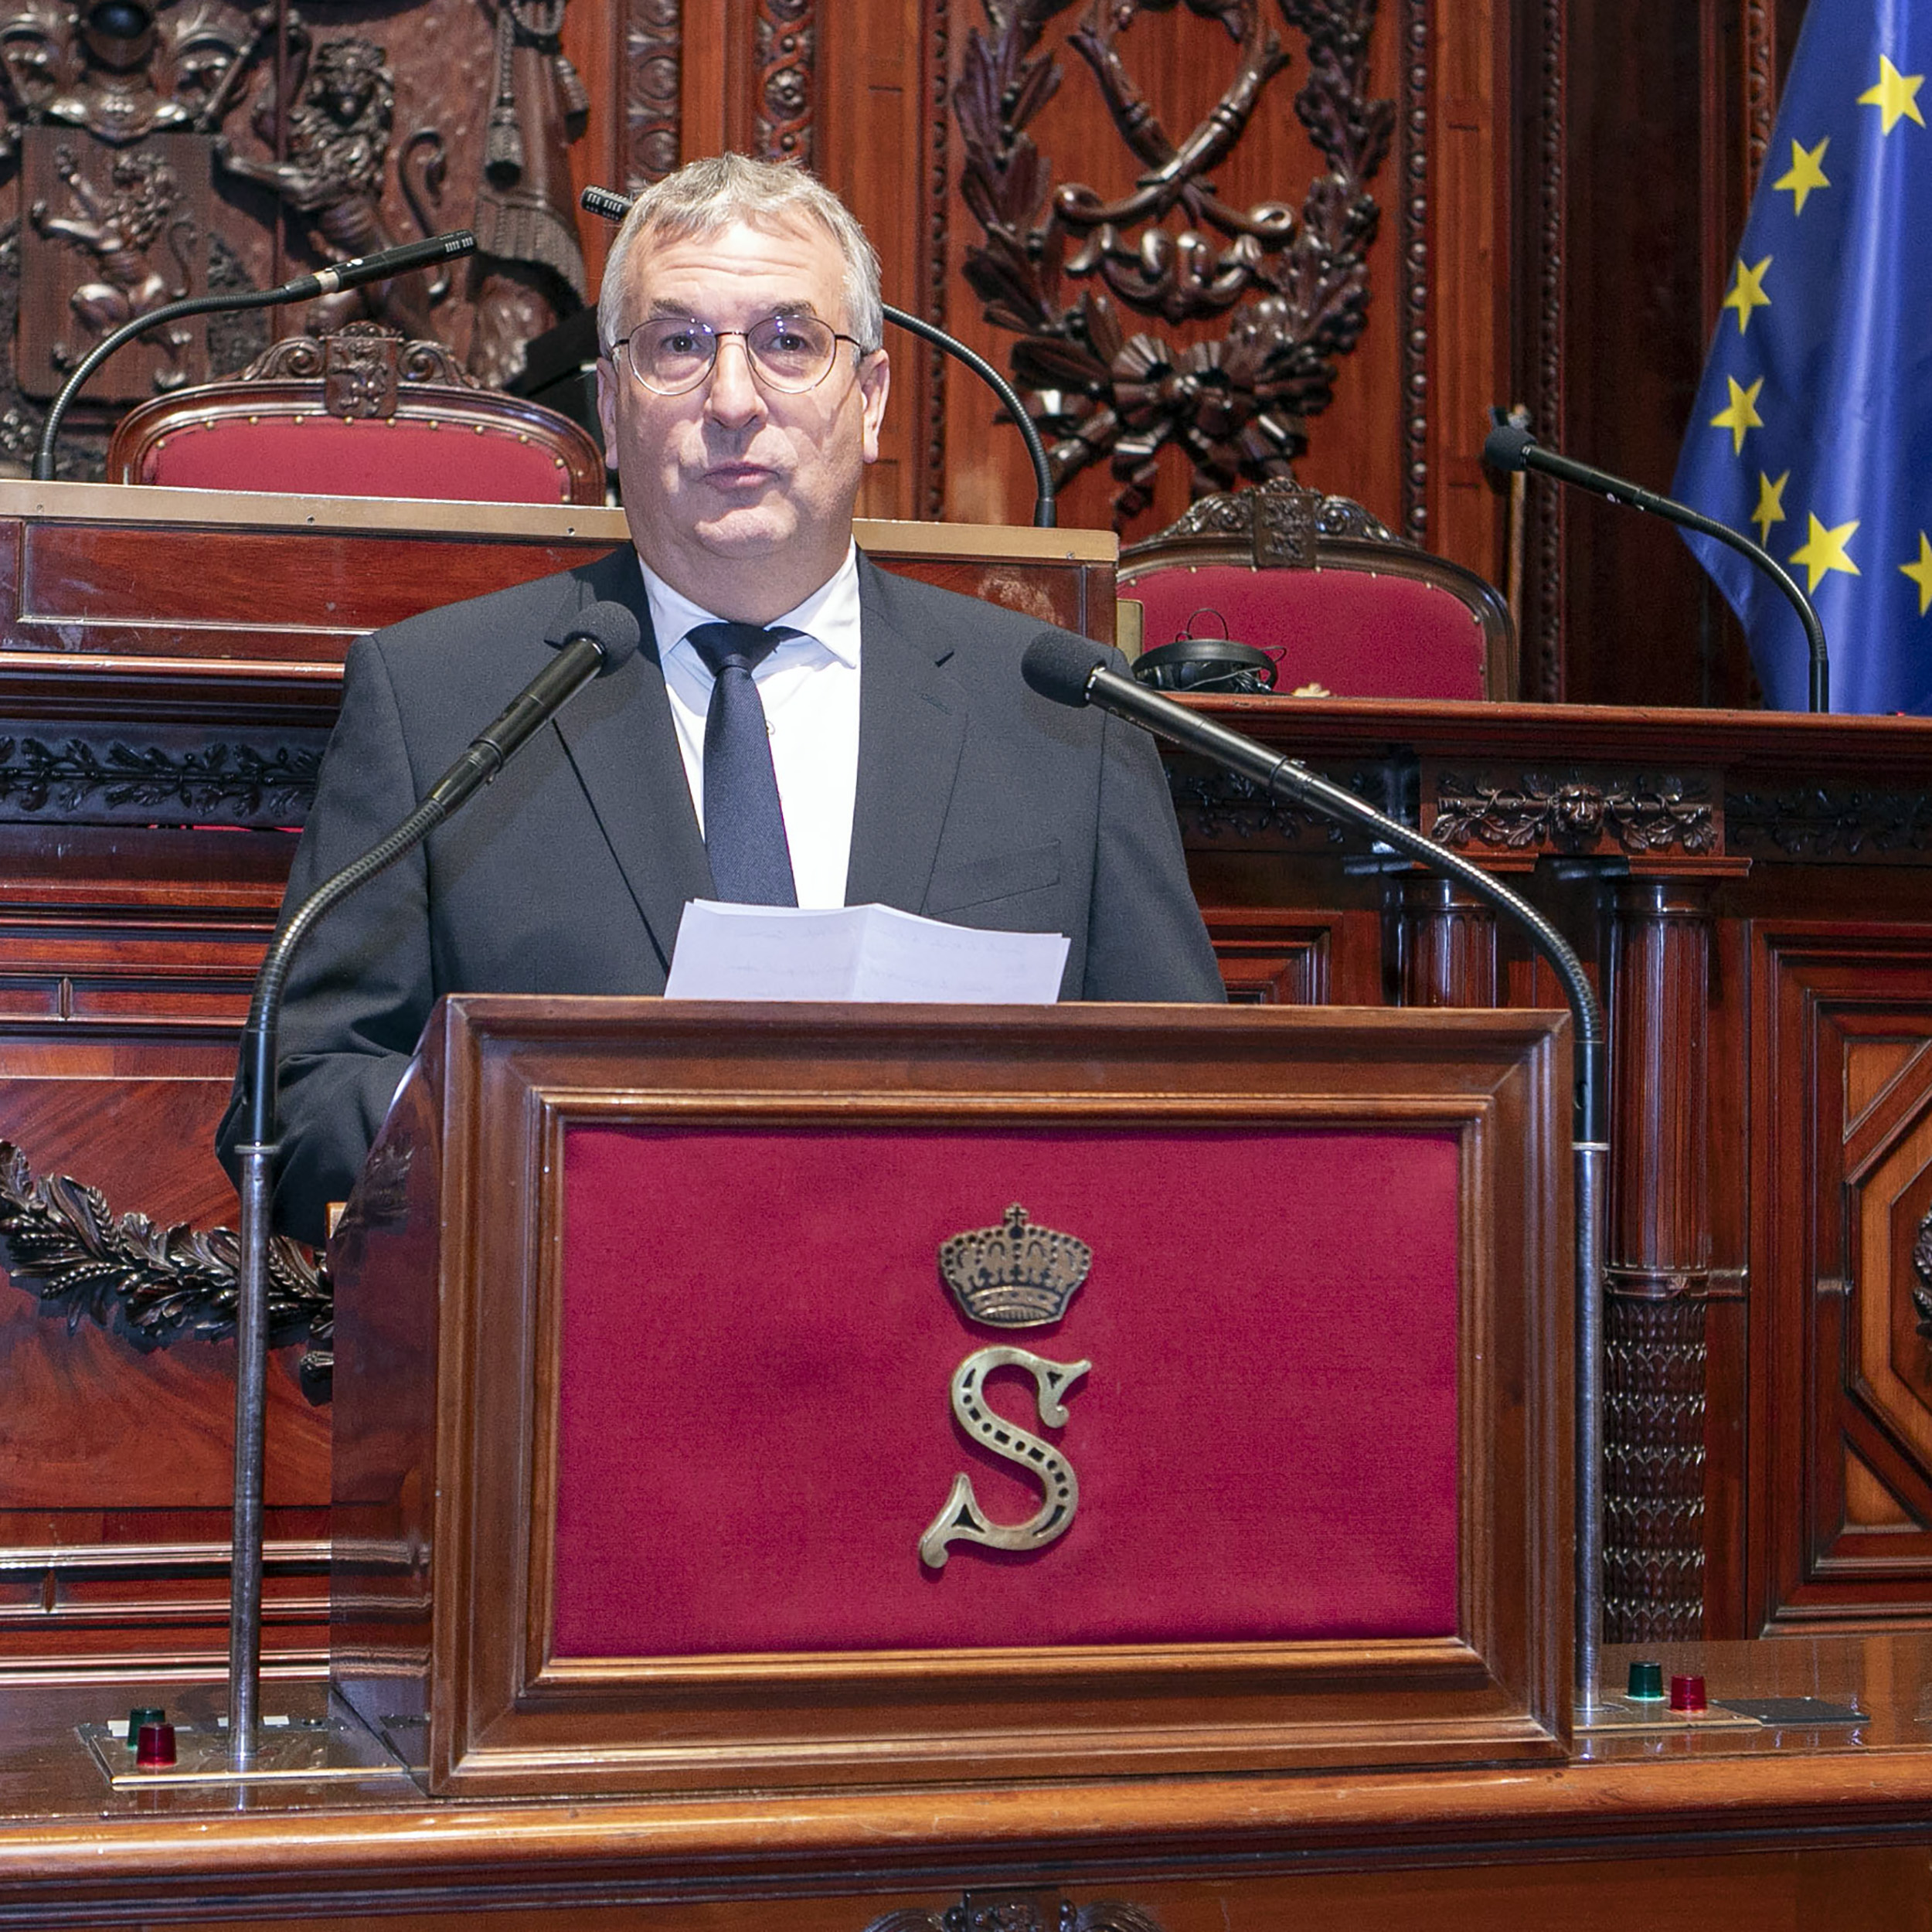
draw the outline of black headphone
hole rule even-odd
[[[1137,680],[1161,691],[1229,694],[1254,694],[1273,690],[1277,676],[1275,657],[1260,648],[1233,640],[1226,633],[1226,621],[1219,612],[1205,607],[1192,614],[1182,638],[1143,652],[1132,665],[1132,674]],[[1202,616],[1212,616],[1223,624],[1219,638],[1195,636],[1193,626]]]

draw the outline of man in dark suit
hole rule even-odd
[[[600,408],[635,545],[574,571],[423,615],[358,642],[348,658],[342,710],[291,880],[290,905],[386,834],[543,664],[586,605],[611,599],[638,615],[643,648],[579,696],[462,815],[321,923],[297,960],[283,1023],[282,1149],[275,1218],[291,1233],[319,1240],[328,1202],[345,1197],[436,998],[445,991],[659,993],[684,904],[727,896],[804,906],[881,902],[966,925],[1069,935],[1063,998],[1213,1000],[1222,988],[1191,893],[1158,761],[1145,736],[1099,713],[1055,707],[1026,689],[1018,665],[1038,622],[878,571],[853,550],[851,522],[863,464],[874,459],[887,389],[875,259],[843,206],[801,171],[727,158],[691,165],[640,198],[611,252],[600,306]],[[220,1139],[227,1160],[240,1122],[232,1107]]]

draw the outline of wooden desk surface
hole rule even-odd
[[[1046,1887],[1137,1902],[1168,1932],[1314,1923],[1298,1907],[1347,1905],[1350,1927],[1613,1923],[1640,1901],[1643,1924],[1924,1925],[1932,1816],[1932,1638],[1910,1635],[1713,1645],[1656,1651],[1668,1668],[1701,1668],[1713,1696],[1797,1695],[1860,1702],[1872,1719],[1853,1730],[1680,1733],[1587,1740],[1563,1767],[1500,1772],[1322,1775],[717,1797],[665,1802],[431,1802],[400,1777],[345,1786],[263,1786],[249,1793],[109,1791],[71,1728],[151,1699],[188,1719],[219,1710],[223,1687],[182,1680],[7,1685],[0,1700],[0,1925],[230,1919],[250,1908],[286,1919],[410,1911],[409,1924],[443,1925],[443,1913],[515,1906],[515,1925],[865,1927],[895,1903],[938,1912],[962,1888]],[[321,1683],[281,1676],[264,1688],[270,1712],[319,1713]],[[1607,1657],[1614,1682],[1632,1651]]]

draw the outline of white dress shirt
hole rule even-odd
[[[799,906],[825,908],[844,904],[856,793],[860,705],[860,607],[855,547],[849,547],[844,564],[826,583],[774,623],[804,634],[777,645],[753,673],[766,716]],[[703,750],[706,715],[714,679],[688,637],[692,628],[719,619],[670,587],[645,563],[643,576],[678,742],[701,833],[703,828]]]

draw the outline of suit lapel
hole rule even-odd
[[[859,775],[845,898],[849,905],[879,902],[916,912],[923,904],[952,793],[965,730],[965,694],[939,666],[951,653],[951,641],[930,637],[917,644],[889,619],[876,568],[862,556],[859,561],[862,625]]]
[[[624,604],[638,618],[644,641],[631,662],[580,693],[556,721],[567,753],[662,960],[668,965],[685,903],[713,895],[712,879],[679,750],[636,553],[628,546],[577,573],[546,635],[549,644],[560,645],[581,609],[605,597]]]

